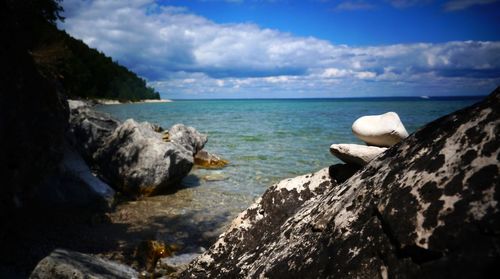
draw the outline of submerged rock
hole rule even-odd
[[[367,146],[355,144],[332,144],[330,147],[330,152],[335,156],[341,160],[347,163],[351,163],[363,166],[367,164],[376,157],[385,151],[387,148],[378,147],[372,146]]]
[[[153,131],[149,123],[138,123],[130,118],[117,128],[105,141],[102,146],[96,153],[94,157],[99,167],[99,171],[102,176],[118,189],[134,196],[154,194],[163,191],[170,186],[179,183],[189,172],[193,164],[193,154],[182,146],[172,142],[164,142],[160,133]]]
[[[149,272],[153,271],[158,261],[162,258],[172,255],[172,251],[163,242],[152,240],[146,240],[148,241],[143,241],[139,244],[134,253],[134,256],[139,266]]]
[[[394,112],[388,112],[384,114],[365,116],[359,118],[353,123],[352,128],[354,135],[369,145],[384,147],[392,146],[408,136],[408,133],[405,128],[398,115]]]
[[[139,273],[130,267],[94,256],[61,249],[56,249],[48,256],[38,263],[30,276],[31,279],[38,279],[69,278],[73,279],[96,278],[122,278],[127,279],[139,277]]]
[[[159,260],[159,269],[164,270],[169,274],[174,278],[183,271],[188,268],[188,265],[195,259],[201,255],[200,253],[185,253],[170,257],[166,257]]]
[[[228,161],[223,159],[219,156],[208,152],[204,150],[201,150],[195,154],[194,160],[195,164],[200,167],[210,169],[216,169],[225,167],[229,162]]]
[[[260,199],[239,216],[211,248],[190,265],[181,278],[399,278],[481,278],[498,272],[500,233],[500,182],[499,172],[500,142],[497,137],[500,129],[500,88],[479,104],[441,118],[427,125],[401,143],[389,149],[340,185],[333,184],[325,170],[315,174],[285,180],[267,190]]]

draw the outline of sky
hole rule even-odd
[[[57,26],[140,75],[166,99],[255,98],[312,98],[335,97],[485,95],[500,85],[500,0],[338,0],[186,0],[64,0],[62,4],[66,20]]]

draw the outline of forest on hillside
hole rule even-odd
[[[104,54],[88,46],[82,41],[72,37],[64,31],[58,30],[53,24],[44,24],[38,31],[38,38],[36,38],[32,53],[33,58],[41,71],[45,76],[57,79],[62,85],[68,97],[89,98],[115,99],[122,101],[136,101],[144,99],[160,99],[159,94],[151,87],[147,86],[145,80],[139,77],[125,67],[120,65]]]

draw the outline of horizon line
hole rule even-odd
[[[222,100],[333,100],[338,99],[342,100],[363,99],[411,99],[424,100],[449,99],[447,98],[454,99],[460,98],[463,99],[480,99],[488,96],[487,94],[485,95],[466,95],[444,96],[424,96],[426,95],[418,96],[375,96],[353,97],[268,97],[270,98],[262,97],[256,98],[252,97],[244,98],[245,97],[233,98],[165,98],[173,101],[199,101]]]

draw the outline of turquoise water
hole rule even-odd
[[[250,205],[252,201],[274,183],[286,178],[319,170],[339,161],[329,153],[329,146],[334,143],[362,143],[352,135],[351,125],[357,118],[364,115],[379,114],[391,111],[397,112],[405,126],[410,133],[432,120],[478,101],[478,99],[453,99],[439,100],[407,99],[394,100],[382,99],[331,99],[323,100],[201,100],[177,101],[170,103],[131,104],[98,106],[98,109],[105,111],[123,120],[129,118],[156,123],[167,129],[178,122],[195,127],[198,131],[208,134],[209,140],[204,149],[217,154],[230,161],[230,165],[221,170],[210,170],[194,169],[184,181],[184,187],[178,195],[188,196],[186,203],[180,205],[179,212],[186,212],[195,207],[199,212],[208,211],[213,215],[224,215],[229,219]]]

